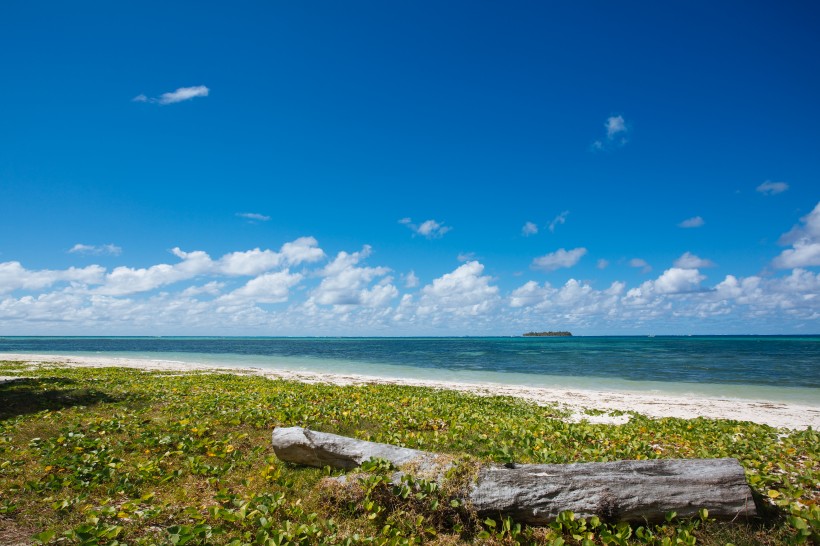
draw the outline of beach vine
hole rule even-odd
[[[212,545],[357,544],[786,544],[817,543],[820,531],[820,435],[812,429],[793,431],[746,422],[704,419],[653,419],[634,413],[622,426],[569,421],[567,411],[508,397],[483,396],[428,388],[387,385],[339,386],[268,379],[244,373],[171,373],[120,368],[80,368],[0,362],[0,375],[17,378],[0,384],[0,543],[7,544]],[[762,518],[748,522],[714,522],[703,509],[698,518],[683,520],[670,513],[661,525],[610,524],[565,512],[549,527],[525,527],[507,518],[478,520],[443,487],[409,475],[399,483],[390,482],[390,467],[377,461],[348,477],[350,488],[329,493],[325,482],[341,472],[300,467],[278,461],[270,446],[270,432],[276,426],[299,426],[453,455],[475,461],[559,463],[683,457],[737,457],[762,509]]]

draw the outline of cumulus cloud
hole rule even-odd
[[[23,267],[21,263],[16,261],[0,263],[0,294],[17,290],[40,290],[61,282],[76,283],[87,285],[101,284],[106,269],[98,265],[93,265],[83,268],[76,268],[72,267],[64,270],[29,270]]]
[[[790,245],[799,242],[815,242],[820,240],[820,201],[809,214],[800,218],[800,224],[794,226],[791,230],[780,237],[779,243],[783,245]]]
[[[553,271],[562,268],[566,268],[574,266],[587,252],[586,248],[580,247],[568,251],[563,248],[556,251],[534,259],[531,265],[531,269],[546,271]]]
[[[257,248],[231,252],[214,259],[202,250],[188,251],[176,248],[171,251],[176,260],[144,267],[119,267],[109,271],[98,265],[60,270],[31,270],[16,262],[0,262],[0,324],[8,335],[38,332],[57,334],[161,334],[168,331],[203,334],[248,335],[275,332],[285,335],[351,335],[510,334],[554,325],[583,333],[710,332],[755,331],[765,332],[814,331],[820,315],[820,275],[799,266],[780,276],[726,276],[710,286],[700,269],[713,264],[687,251],[661,274],[630,286],[620,281],[598,287],[595,282],[570,278],[554,285],[525,279],[508,289],[502,288],[479,261],[471,260],[423,285],[412,270],[395,283],[389,268],[381,264],[367,265],[374,257],[369,245],[356,252],[338,252],[329,262],[313,237],[305,237],[283,244],[279,250]],[[791,247],[777,258],[785,263],[814,263],[796,252],[820,241],[820,203],[781,239]],[[579,259],[580,249],[560,249],[542,264],[556,269]]]
[[[715,263],[710,260],[701,258],[687,251],[674,262],[674,266],[678,268],[688,269],[692,269],[714,267]]]
[[[609,261],[605,259],[602,258],[597,260],[596,265],[597,268],[602,270],[605,269],[609,266]]]
[[[663,314],[662,305],[668,305],[665,301],[666,297],[672,295],[689,294],[702,292],[699,284],[706,278],[695,269],[669,268],[656,279],[643,282],[640,286],[627,291],[622,303],[629,307],[642,307],[646,309],[656,308],[656,312]],[[651,317],[653,313],[647,313],[646,318]]]
[[[612,283],[606,290],[595,290],[591,284],[573,279],[569,279],[562,287],[554,288],[549,282],[539,286],[535,281],[529,281],[512,292],[510,298],[510,306],[514,308],[525,307],[534,307],[544,310],[556,310],[561,309],[573,313],[590,313],[593,309],[597,312],[606,312],[617,304],[618,298],[623,291],[625,285],[620,282]]]
[[[477,261],[471,261],[460,266],[455,270],[435,279],[421,290],[422,295],[418,310],[421,315],[433,315],[450,314],[460,316],[472,316],[486,313],[495,307],[500,300],[498,287],[491,285],[491,277],[483,275],[484,266]]]
[[[606,131],[606,135],[605,139],[597,140],[593,142],[592,146],[593,150],[604,150],[625,145],[628,141],[627,137],[628,129],[625,119],[622,115],[618,115],[608,117],[604,125]]]
[[[521,234],[526,237],[528,236],[537,234],[539,230],[537,225],[532,222],[528,221],[524,225],[521,230]]]
[[[202,285],[198,285],[190,286],[182,291],[180,295],[186,298],[203,295],[215,296],[220,294],[225,286],[225,282],[212,281]]]
[[[765,195],[775,195],[784,192],[789,189],[789,185],[784,182],[773,182],[768,180],[756,187],[756,191]]]
[[[787,277],[765,279],[758,276],[738,278],[730,274],[711,291],[705,294],[704,301],[698,302],[695,308],[702,317],[713,316],[718,313],[729,314],[737,314],[743,309],[747,310],[746,318],[769,320],[775,323],[792,320],[817,320],[820,316],[820,300],[820,274],[815,274],[797,267]]]
[[[431,219],[425,221],[420,224],[413,223],[411,218],[403,218],[398,222],[405,225],[416,234],[423,236],[429,239],[441,238],[453,228],[450,227]]]
[[[210,91],[208,87],[200,85],[201,86],[185,87],[179,88],[172,92],[167,92],[162,94],[158,97],[149,97],[144,94],[138,95],[132,99],[134,102],[153,103],[165,105],[186,101],[198,97],[207,97]]]
[[[159,264],[146,268],[133,268],[122,266],[115,268],[106,275],[105,283],[97,289],[98,293],[104,295],[118,296],[152,290],[161,286],[196,277],[209,271],[212,267],[212,261],[206,253],[199,251],[187,253],[182,251],[178,248],[174,248],[172,252],[183,261],[176,264]]]
[[[772,265],[778,269],[803,268],[803,267],[820,266],[820,201],[809,214],[799,219],[802,225],[795,225],[791,230],[780,237],[780,244],[793,246],[785,250],[773,260]]]
[[[203,251],[186,252],[176,247],[170,251],[182,261],[175,264],[159,264],[146,268],[133,268],[122,266],[116,268],[106,275],[103,285],[96,289],[97,293],[104,295],[117,296],[149,291],[164,286],[205,275],[242,276],[254,276],[270,270],[288,265],[297,265],[304,262],[314,262],[322,259],[325,255],[313,237],[303,237],[283,245],[279,252],[258,249],[228,253],[216,261]]]
[[[475,253],[473,252],[460,252],[457,256],[457,261],[461,262],[465,262],[472,261],[475,259]]]
[[[661,294],[674,294],[699,290],[699,284],[706,278],[696,269],[686,269],[674,267],[667,270],[654,281],[654,290]]]
[[[636,268],[640,268],[642,273],[649,273],[652,269],[651,265],[643,259],[639,258],[631,258],[628,263],[630,267]]]
[[[300,237],[293,241],[283,244],[280,251],[289,265],[297,265],[304,262],[310,263],[319,261],[325,257],[324,251],[318,247],[318,241],[313,237]]]
[[[779,269],[785,269],[803,267],[820,266],[820,242],[805,243],[797,242],[792,249],[784,250],[773,262],[773,266]]]
[[[255,303],[278,303],[287,301],[290,289],[301,281],[303,275],[285,270],[272,273],[267,273],[250,280],[242,287],[220,298],[219,303],[224,304],[232,304],[249,301]]]
[[[568,215],[569,215],[569,211],[563,211],[551,221],[548,227],[549,231],[554,233],[556,226],[559,225],[564,224]]]
[[[107,244],[95,246],[96,245],[87,245],[78,243],[68,250],[68,253],[74,253],[92,255],[110,255],[117,256],[122,253],[122,248],[113,244]]]
[[[360,252],[348,253],[343,251],[338,253],[334,260],[327,264],[319,274],[323,277],[321,283],[311,294],[311,302],[323,305],[346,306],[359,305],[376,306],[385,304],[392,298],[398,295],[398,291],[389,281],[369,288],[371,281],[384,276],[390,272],[390,268],[360,266],[359,263],[370,256],[372,249],[369,245],[365,245]]]
[[[627,131],[624,118],[620,115],[616,116],[610,116],[607,121],[605,125],[607,132],[607,138],[611,139],[615,138],[618,134],[623,133]]]
[[[252,222],[257,221],[265,222],[270,220],[271,218],[270,216],[258,213],[246,212],[241,213],[236,213],[236,216],[244,218]]]
[[[417,288],[420,282],[419,279],[412,269],[405,277],[405,288]]]
[[[695,228],[703,226],[705,222],[703,218],[699,216],[695,216],[684,220],[678,224],[678,227],[685,228]]]
[[[216,262],[212,264],[212,271],[233,276],[248,276],[257,275],[263,272],[281,266],[285,261],[284,256],[280,253],[269,250],[263,250],[257,248],[247,251],[239,251],[230,253],[225,255]]]

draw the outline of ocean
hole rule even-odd
[[[356,338],[196,337],[0,337],[0,352],[121,357],[242,367],[366,375],[378,377],[585,389],[754,399],[820,405],[820,336],[725,336],[575,337]]]

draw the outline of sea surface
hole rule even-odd
[[[583,389],[746,398],[820,406],[820,336],[733,336],[575,337],[363,338],[174,337],[0,337],[0,352],[15,353],[121,357],[242,367],[365,375],[377,377]]]

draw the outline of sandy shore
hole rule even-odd
[[[128,358],[0,353],[0,360],[55,364],[82,367],[107,367],[111,366],[163,371],[206,371],[248,374],[306,382],[317,382],[340,385],[353,385],[373,383],[419,386],[457,390],[484,395],[503,395],[519,397],[541,404],[555,404],[573,412],[573,420],[585,419],[598,423],[621,424],[630,418],[623,415],[585,415],[585,409],[609,411],[634,411],[654,418],[673,417],[689,419],[699,417],[745,421],[792,429],[820,428],[820,406],[781,403],[758,400],[662,395],[637,392],[632,393],[533,387],[487,383],[466,383],[373,377],[361,375],[335,374],[257,368],[223,367],[184,362]]]

